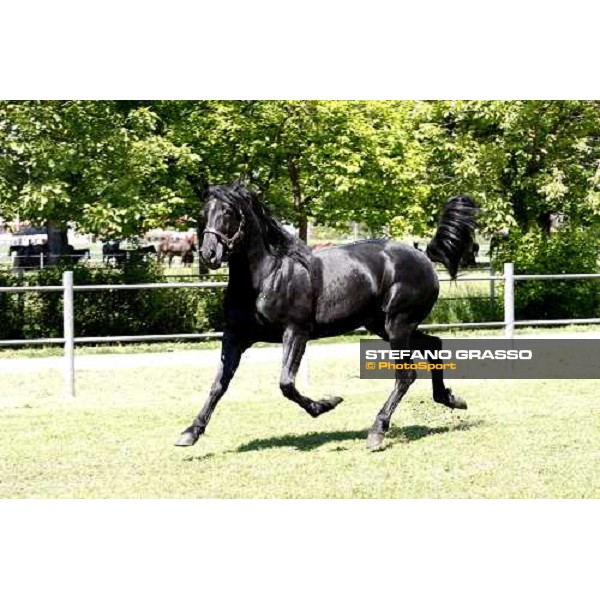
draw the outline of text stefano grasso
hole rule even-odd
[[[447,360],[454,359],[481,360],[530,360],[534,357],[531,350],[524,349],[518,350],[512,349],[506,350],[502,349],[488,350],[470,349],[454,350],[426,350],[422,351],[416,350],[369,349],[365,351],[365,359],[370,360]]]

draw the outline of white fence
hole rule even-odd
[[[63,294],[63,337],[13,340],[0,340],[0,346],[16,346],[38,344],[64,344],[65,373],[64,388],[66,396],[71,397],[75,394],[74,377],[75,372],[74,365],[75,345],[83,343],[124,342],[145,342],[149,341],[215,339],[222,337],[222,332],[129,336],[75,337],[73,298],[75,292],[91,292],[99,290],[150,289],[173,288],[222,288],[227,286],[227,282],[218,282],[127,284],[73,285],[73,272],[63,272],[62,285],[52,286],[18,286],[0,287],[0,293],[59,292]],[[513,263],[505,263],[503,275],[464,277],[454,280],[460,283],[465,282],[486,281],[491,282],[500,281],[504,282],[504,321],[463,323],[433,324],[420,325],[422,329],[437,330],[461,328],[493,328],[502,327],[506,338],[513,338],[515,327],[522,326],[531,326],[581,324],[600,324],[600,318],[539,320],[515,320],[514,303],[514,282],[532,280],[559,280],[600,278],[600,273],[588,274],[515,275]],[[448,278],[440,277],[440,281],[452,281]]]

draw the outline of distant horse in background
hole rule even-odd
[[[157,260],[161,263],[166,256],[169,267],[171,267],[174,256],[180,256],[182,265],[191,265],[194,261],[194,253],[197,249],[197,248],[192,237],[178,238],[169,237],[161,242],[158,249]]]
[[[112,241],[105,241],[102,246],[102,255],[103,257],[102,262],[107,266],[111,265],[120,266],[125,262],[127,255],[126,251],[120,248],[120,241],[110,240]]]
[[[152,243],[147,245],[141,246],[126,251],[126,257],[128,261],[140,261],[145,262],[149,260],[152,255],[156,255],[157,253],[155,246]]]
[[[320,243],[311,244],[310,247],[313,251],[331,247],[333,244],[330,242],[318,242]]]
[[[473,242],[476,206],[469,196],[451,198],[443,210],[438,228],[425,253],[407,245],[379,240],[369,240],[314,251],[288,232],[272,217],[256,195],[240,184],[209,187],[204,208],[201,254],[207,266],[216,270],[225,259],[229,264],[229,279],[224,302],[225,319],[220,366],[204,407],[175,444],[190,447],[203,434],[218,402],[227,389],[244,351],[258,341],[283,343],[283,363],[280,380],[281,393],[315,418],[336,408],[343,399],[331,397],[315,401],[301,394],[294,383],[308,339],[340,335],[361,326],[388,341],[394,350],[440,350],[441,340],[417,330],[418,325],[427,317],[439,296],[439,283],[432,261],[443,263],[454,279],[464,254]],[[373,451],[381,448],[394,411],[416,376],[414,370],[397,370],[394,390],[377,415],[367,438],[367,447]],[[468,405],[444,386],[442,370],[432,370],[433,400],[447,407],[465,409]],[[430,360],[438,365],[442,360]]]

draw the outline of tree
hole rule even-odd
[[[406,149],[425,188],[422,207],[432,218],[437,208],[452,195],[466,193],[473,195],[482,207],[480,219],[484,232],[492,235],[503,229],[511,233],[493,246],[492,263],[499,269],[504,262],[514,262],[521,273],[596,272],[599,258],[600,169],[600,103],[585,101],[455,101],[451,102],[416,102],[409,121],[414,132],[414,142]],[[552,318],[587,317],[597,312],[600,295],[597,281],[556,282],[529,281],[520,283],[516,290],[516,309],[521,318]],[[551,234],[548,225],[549,214],[563,212],[569,220],[558,232]]]
[[[573,223],[587,227],[593,224],[599,215],[600,179],[600,103],[585,101],[454,101],[450,102],[416,102],[410,120],[417,143],[414,147],[425,183],[427,202],[432,209],[453,194],[469,193],[475,196],[482,206],[481,220],[487,232],[492,233],[504,227],[526,231],[536,227],[542,217],[550,212],[563,211]]]
[[[164,226],[184,215],[197,217],[206,184],[231,180],[241,176],[251,183],[279,216],[297,226],[301,237],[306,239],[308,219],[338,227],[346,227],[349,221],[362,221],[373,231],[379,231],[400,212],[412,220],[422,220],[415,176],[404,164],[405,147],[409,145],[411,128],[406,125],[410,102],[332,101],[140,101],[84,102],[0,102],[0,133],[3,150],[0,157],[1,209],[49,226],[49,231],[64,232],[55,246],[57,255],[66,243],[66,223],[75,219],[80,230],[116,237],[131,236],[153,226]]]
[[[399,158],[402,153],[402,130],[398,125],[406,113],[401,103],[336,101],[234,101],[230,102],[206,102],[189,104],[186,114],[177,120],[173,133],[173,139],[191,149],[197,157],[205,181],[227,181],[241,175],[252,183],[277,214],[297,226],[301,238],[306,239],[308,219],[340,227],[352,220],[360,220],[373,229],[381,228],[397,210],[404,183]]]
[[[0,208],[6,216],[18,212],[20,217],[48,227],[50,253],[54,259],[65,250],[67,222],[76,221],[82,230],[105,235],[128,236],[159,223],[175,213],[179,204],[185,203],[177,196],[177,187],[171,184],[167,160],[175,156],[179,162],[186,162],[186,149],[176,147],[160,132],[157,115],[144,103],[31,101],[9,102],[0,102]]]
[[[54,255],[66,244],[66,223],[76,221],[80,230],[107,236],[130,237],[153,227],[171,225],[185,216],[197,220],[206,184],[229,182],[241,176],[254,186],[278,216],[295,225],[305,239],[309,219],[339,228],[351,221],[363,222],[374,234],[389,225],[394,236],[428,234],[434,227],[442,205],[454,194],[471,193],[482,206],[481,220],[488,234],[505,227],[526,231],[535,226],[541,215],[555,210],[567,213],[573,225],[587,227],[596,222],[600,209],[600,103],[581,101],[414,101],[41,101],[0,102],[0,212],[49,225]]]

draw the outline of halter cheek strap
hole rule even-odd
[[[245,218],[244,213],[240,210],[240,220],[238,228],[235,234],[230,238],[229,238],[221,232],[213,228],[208,227],[203,230],[203,236],[208,233],[214,234],[226,247],[229,251],[233,250],[236,244],[240,241],[243,236],[245,223]]]

